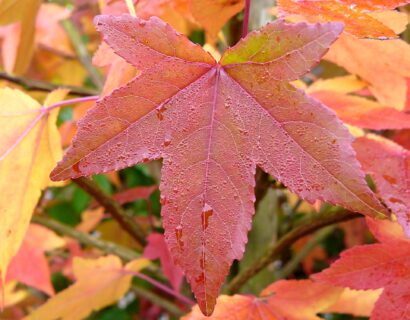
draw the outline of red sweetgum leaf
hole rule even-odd
[[[410,238],[410,151],[385,138],[374,135],[367,135],[356,140],[353,145],[357,153],[357,156],[365,172],[372,173],[380,196],[396,216],[406,235]]]
[[[185,316],[180,320],[203,320],[207,319],[214,320],[246,320],[250,319],[255,320],[317,320],[322,319],[316,316],[316,314],[326,309],[336,302],[343,289],[306,280],[282,280],[274,283],[262,291],[260,297],[240,295],[228,296],[223,295],[218,298],[218,302],[214,314],[210,317],[206,317],[201,314],[199,309],[196,305],[190,314]]]
[[[336,112],[338,117],[346,123],[363,128],[378,130],[387,129],[406,129],[410,128],[410,115],[400,111],[394,108],[385,106],[378,103],[362,97],[349,95],[330,91],[319,91],[315,92],[310,92],[313,96],[332,109]]]
[[[183,269],[203,312],[208,315],[212,313],[218,293],[233,260],[242,258],[244,247],[254,211],[254,175],[257,165],[283,183],[302,198],[312,202],[316,200],[328,201],[371,216],[381,216],[386,212],[368,188],[350,145],[353,138],[331,110],[288,83],[306,73],[320,58],[342,30],[342,24],[330,23],[309,25],[304,23],[289,25],[280,20],[270,23],[259,31],[251,33],[234,47],[226,51],[219,64],[199,46],[192,43],[156,17],[147,21],[124,15],[120,17],[100,16],[96,18],[97,28],[114,51],[141,71],[140,75],[98,102],[79,123],[79,130],[71,148],[50,176],[56,181],[120,169],[142,162],[163,158],[161,189],[162,212],[167,244],[175,262]]]
[[[358,246],[342,252],[341,257],[327,269],[310,277],[318,281],[357,290],[364,290],[384,288],[383,292],[377,301],[370,320],[387,320],[410,319],[410,311],[408,307],[410,303],[410,240],[394,236],[390,240],[388,234],[384,230],[383,238],[386,242],[377,244]],[[382,228],[378,228],[378,232],[383,232]],[[375,225],[380,222],[374,221]]]
[[[362,0],[359,4],[343,3],[346,1],[333,1],[326,0],[322,1],[310,0],[279,0],[278,3],[279,8],[285,12],[292,14],[301,14],[305,16],[309,19],[311,17],[317,21],[339,21],[345,23],[345,31],[355,36],[362,38],[379,38],[383,39],[390,38],[396,38],[398,37],[394,31],[383,23],[367,13],[368,10],[364,10],[361,4]],[[370,8],[373,10],[381,10],[378,8]]]
[[[163,235],[158,233],[154,233],[149,235],[147,239],[148,245],[144,249],[144,257],[151,260],[159,258],[161,262],[162,269],[169,280],[171,284],[176,291],[179,291],[182,283],[183,278],[183,274],[180,268],[174,264]]]
[[[65,241],[47,228],[37,225],[31,224],[26,234],[21,247],[12,260],[8,268],[7,273],[6,281],[17,280],[20,282],[33,287],[46,293],[51,296],[54,295],[54,290],[51,283],[51,275],[49,266],[45,255],[45,251],[51,250],[65,245]]]

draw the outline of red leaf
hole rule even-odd
[[[374,135],[369,135],[357,139],[354,144],[358,159],[362,163],[363,169],[373,175],[380,196],[397,217],[398,221],[403,228],[407,236],[410,237],[410,151],[402,147],[387,139]]]
[[[341,258],[331,265],[331,267],[319,273],[312,276],[315,280],[339,286],[348,287],[354,289],[373,289],[384,288],[382,295],[379,298],[372,313],[371,320],[385,320],[410,319],[410,310],[408,306],[410,302],[410,240],[396,237],[396,236],[389,238],[388,233],[384,233],[383,238],[386,242],[379,244],[367,245],[355,247],[341,253]],[[383,227],[377,227],[378,231],[381,232]],[[380,222],[374,221],[373,223],[377,224]]]
[[[144,257],[151,260],[155,259],[160,258],[162,268],[165,274],[176,291],[179,291],[182,283],[183,278],[183,274],[180,268],[174,264],[163,235],[161,234],[155,233],[148,236],[148,244],[144,250]]]
[[[311,94],[323,103],[334,110],[340,119],[347,123],[355,126],[377,130],[388,129],[404,129],[410,128],[410,115],[391,107],[384,106],[378,103],[362,97],[348,95],[331,91],[318,91]]]
[[[218,297],[218,304],[212,317],[206,317],[202,315],[197,307],[194,307],[192,312],[180,320],[224,320],[228,319],[243,320],[316,320],[322,319],[315,315],[334,304],[341,293],[342,289],[331,286],[313,282],[309,280],[282,280],[274,283],[262,291],[259,297],[239,295]]]
[[[41,226],[31,224],[18,252],[11,262],[7,272],[7,281],[13,280],[13,279],[38,289],[50,295],[54,295],[54,290],[50,281],[51,276],[48,262],[44,254],[45,251],[54,249],[60,246],[64,245],[64,240],[55,235],[53,232]]]
[[[166,241],[176,264],[182,267],[204,313],[211,314],[220,288],[233,260],[241,259],[254,210],[254,175],[257,164],[303,198],[311,202],[317,200],[329,201],[372,216],[383,214],[384,210],[367,187],[350,145],[352,138],[333,112],[288,83],[306,73],[320,58],[342,30],[342,24],[332,23],[310,25],[303,23],[288,25],[279,20],[269,24],[260,31],[251,33],[234,47],[226,51],[219,64],[199,46],[194,44],[155,17],[147,21],[124,15],[120,17],[100,16],[96,18],[97,27],[114,51],[141,71],[141,75],[98,102],[79,123],[79,130],[71,148],[51,175],[54,181],[115,170],[146,161],[163,158],[161,190]]]
[[[122,204],[128,203],[143,199],[148,199],[152,192],[156,189],[157,189],[157,186],[153,185],[154,186],[143,187],[145,186],[139,186],[132,188],[126,190],[118,193],[113,196],[116,200]]]

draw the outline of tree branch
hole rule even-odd
[[[34,215],[31,220],[33,223],[41,225],[47,227],[47,228],[56,232],[70,237],[79,241],[80,243],[94,247],[108,254],[113,254],[119,257],[126,262],[131,261],[140,257],[139,254],[125,247],[104,240],[98,239],[88,234],[84,233],[80,231],[67,226],[49,218],[43,217],[38,215]]]
[[[265,253],[251,264],[248,268],[236,276],[223,291],[228,294],[234,294],[251,278],[277,259],[283,251],[290,247],[293,243],[304,236],[313,232],[323,227],[362,216],[362,215],[345,210],[320,213],[302,220],[296,227],[286,234],[277,242],[269,246]]]
[[[137,242],[144,246],[146,243],[145,239],[146,235],[144,230],[132,217],[128,216],[121,205],[113,198],[109,195],[95,182],[93,180],[82,177],[71,180],[75,183],[85,191],[92,196],[104,207],[121,226],[124,230],[128,232]]]
[[[275,277],[275,280],[283,279],[287,277],[295,271],[298,266],[314,248],[318,245],[324,240],[335,230],[335,226],[331,225],[333,226],[328,226],[318,231],[307,243],[300,251],[295,254],[292,258],[278,273]]]
[[[125,247],[106,241],[98,239],[90,235],[64,225],[54,220],[44,217],[38,215],[34,215],[31,220],[32,223],[38,224],[56,232],[70,237],[85,245],[89,245],[98,249],[108,254],[113,254],[119,257],[126,262],[131,261],[140,257],[139,254]],[[175,316],[181,316],[185,313],[171,302],[156,294],[144,288],[133,286],[132,289],[136,294],[145,298],[160,306]],[[150,265],[146,269],[156,274],[160,274],[159,270],[154,265]]]
[[[53,84],[43,81],[28,79],[21,77],[9,74],[5,72],[0,72],[0,79],[6,80],[13,83],[23,86],[26,90],[34,90],[50,92],[59,88],[66,89],[70,89],[70,94],[80,96],[90,96],[97,95],[100,93],[96,90],[74,86],[64,85],[57,85]]]
[[[84,43],[81,34],[73,23],[70,19],[66,19],[60,22],[66,32],[76,52],[79,59],[84,66],[87,70],[89,74],[91,80],[96,86],[99,90],[103,87],[104,81],[99,71],[96,67],[92,65],[92,59],[89,53],[87,48]]]
[[[177,306],[173,303],[154,293],[148,290],[141,287],[133,286],[131,290],[137,295],[143,297],[147,299],[166,310],[173,315],[178,318],[179,318],[185,314],[186,312],[183,311]]]

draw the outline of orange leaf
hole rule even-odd
[[[2,219],[0,226],[0,269],[3,280],[8,265],[11,259],[18,251],[28,227],[31,216],[43,189],[50,183],[48,175],[55,163],[62,155],[60,137],[55,124],[58,112],[58,108],[49,112],[33,99],[20,91],[3,87],[0,91],[0,101],[3,107],[0,113],[0,215]],[[64,90],[56,90],[48,95],[44,106],[50,105],[63,99],[68,92]]]
[[[26,320],[45,320],[49,319],[74,320],[81,320],[87,317],[92,311],[96,311],[116,302],[127,292],[131,284],[132,275],[127,273],[127,271],[139,271],[148,265],[150,261],[143,259],[138,259],[128,263],[124,268],[119,258],[113,255],[94,259],[89,259],[75,258],[73,263],[74,273],[77,279],[75,283],[48,300],[47,302],[24,318]]]
[[[229,296],[218,296],[218,303],[212,316],[208,317],[202,315],[198,307],[194,307],[191,313],[181,318],[181,320],[204,320],[208,319],[213,320],[246,320],[250,319],[255,320],[317,320],[322,319],[316,316],[316,314],[323,311],[336,302],[343,289],[338,288],[313,282],[309,280],[282,280],[274,283],[262,291],[259,297],[239,295]]]
[[[285,12],[293,14],[301,14],[308,17],[313,17],[317,21],[342,21],[345,25],[345,31],[360,38],[380,38],[384,39],[389,38],[398,38],[395,32],[387,26],[367,13],[358,5],[352,5],[344,4],[343,1],[333,1],[291,0],[278,0],[278,6]]]

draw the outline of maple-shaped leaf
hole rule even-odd
[[[358,158],[361,163],[364,170],[373,175],[380,196],[396,216],[398,221],[403,228],[406,234],[410,239],[410,151],[404,148],[390,140],[376,135],[366,135],[368,136],[359,138],[353,143]]]
[[[381,215],[385,211],[368,188],[350,145],[352,138],[332,111],[288,83],[307,72],[320,58],[342,30],[342,24],[332,23],[310,25],[303,23],[289,25],[280,20],[269,24],[259,31],[251,33],[234,47],[226,51],[219,64],[199,46],[191,43],[185,36],[178,34],[168,25],[154,17],[147,21],[124,15],[119,17],[103,16],[96,17],[96,25],[114,51],[141,71],[141,75],[98,102],[79,123],[79,130],[71,148],[51,174],[52,179],[59,180],[115,170],[163,157],[161,191],[162,211],[166,240],[176,264],[182,267],[204,313],[211,314],[220,288],[233,260],[241,258],[254,211],[254,175],[257,165],[283,183],[302,198],[312,202],[318,199],[342,205],[352,210],[373,216]]]
[[[210,317],[203,316],[197,306],[194,307],[191,313],[181,318],[181,320],[203,320],[207,319],[216,320],[285,320],[317,320],[321,319],[315,314],[322,312],[336,302],[343,289],[306,280],[282,280],[274,283],[262,291],[259,297],[255,297],[250,295],[219,296],[217,305],[214,314]]]
[[[20,91],[8,88],[1,88],[0,93],[0,207],[1,222],[0,227],[0,271],[3,280],[6,275],[7,265],[19,249],[29,225],[32,214],[43,189],[50,183],[48,173],[53,167],[57,159],[61,158],[62,152],[60,138],[56,125],[58,109],[50,110],[46,107],[63,99],[68,92],[64,90],[57,90],[49,94],[43,107],[34,99]]]
[[[331,108],[336,112],[338,117],[346,123],[359,127],[377,130],[388,129],[406,129],[410,128],[410,114],[407,114],[394,108],[382,105],[376,102],[362,97],[349,95],[331,91],[316,91],[310,93],[324,104]]]
[[[312,276],[315,280],[357,290],[372,290],[381,288],[385,288],[376,303],[372,313],[371,320],[385,320],[410,319],[410,283],[410,240],[403,237],[399,237],[395,236],[391,237],[387,234],[383,234],[382,238],[385,242],[369,245],[357,246],[341,253],[341,257],[328,268],[321,272]],[[373,224],[379,225],[394,224],[388,221],[373,221]],[[389,228],[377,227],[379,233]]]
[[[145,259],[136,259],[123,266],[119,258],[111,255],[112,256],[101,257],[97,259],[84,259],[76,257],[73,261],[74,274],[77,280],[74,284],[50,298],[47,302],[24,318],[26,320],[50,320],[54,319],[69,320],[81,320],[86,318],[92,311],[96,311],[116,302],[128,291],[131,284],[132,277],[132,273],[141,270],[149,264],[149,261]]]
[[[345,23],[345,31],[355,36],[362,38],[377,38],[381,39],[392,38],[397,38],[396,32],[373,16],[368,12],[392,8],[402,5],[410,1],[392,1],[385,4],[381,0],[378,5],[373,6],[365,1],[325,0],[321,1],[313,0],[279,0],[278,5],[281,10],[287,13],[296,14],[302,14],[308,18],[312,18],[316,21],[339,21]]]
[[[37,225],[31,224],[26,234],[22,244],[19,250],[12,260],[7,271],[6,281],[15,280],[38,289],[50,295],[54,295],[54,290],[51,283],[51,275],[49,266],[45,255],[45,251],[53,250],[64,245],[65,241],[47,228]]]
[[[176,291],[179,291],[182,284],[183,278],[183,274],[180,268],[174,264],[163,235],[158,233],[153,233],[148,236],[147,240],[148,244],[144,249],[144,257],[151,260],[159,258],[161,262],[162,269],[169,280],[171,284]]]

